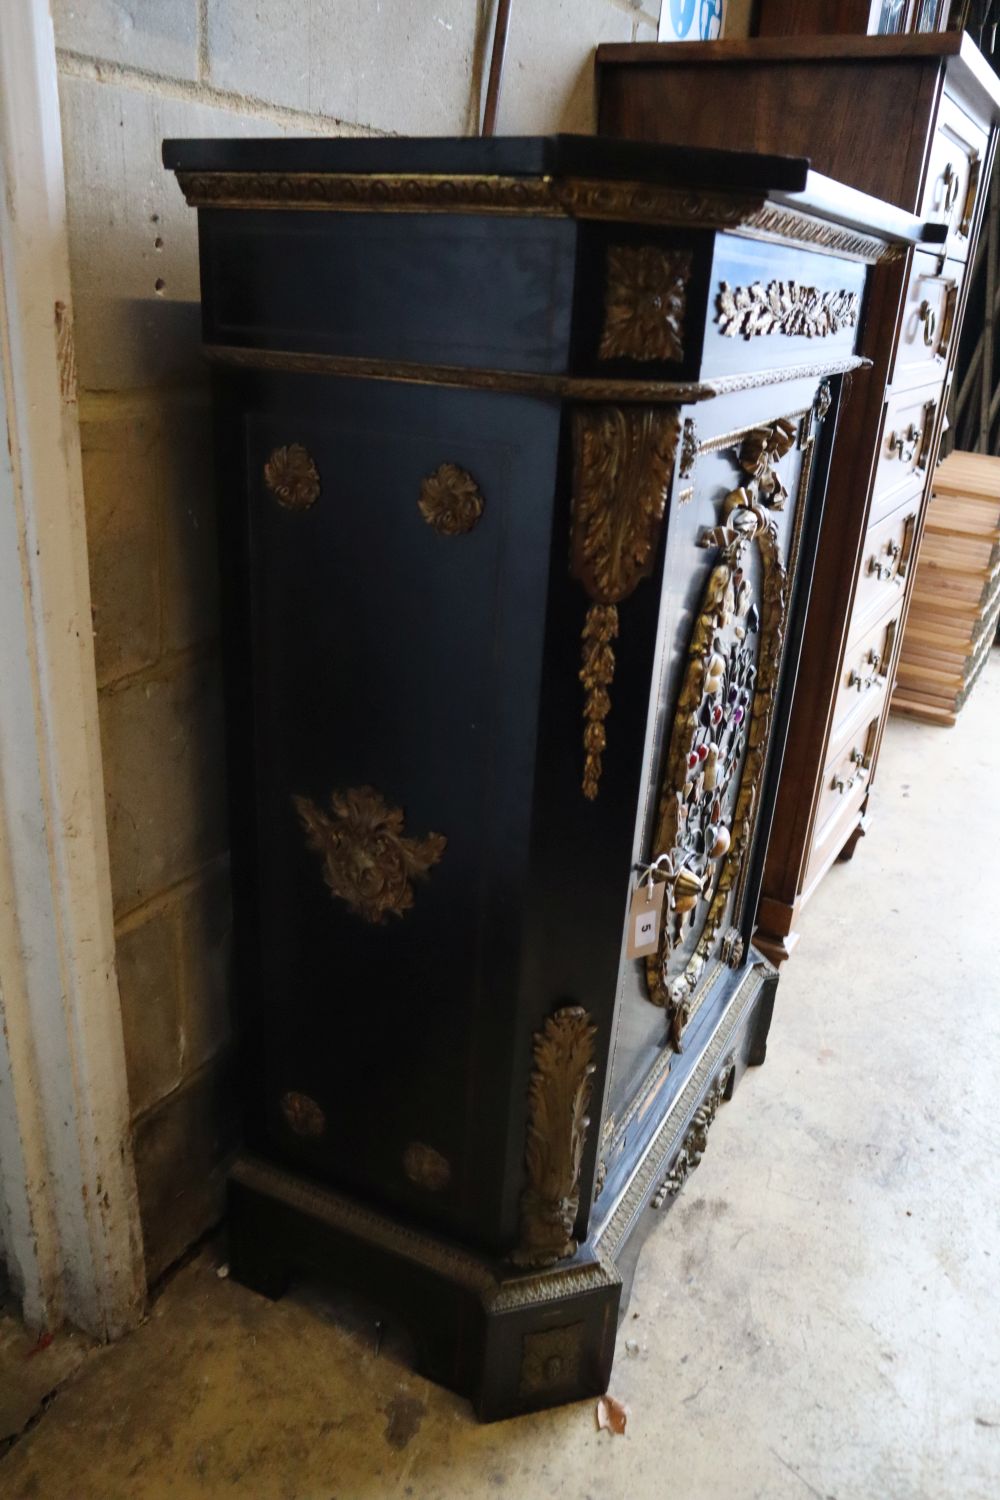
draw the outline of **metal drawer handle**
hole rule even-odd
[[[949,160],[939,178],[945,189],[943,207],[946,214],[950,215],[957,200],[959,189],[959,176],[953,164]]]
[[[923,325],[923,341],[926,347],[933,347],[937,325],[937,315],[929,301],[925,300],[921,304],[918,316]]]
[[[901,579],[905,579],[911,558],[915,534],[917,516],[911,513],[905,518],[902,548],[896,548],[896,555],[899,559],[897,577]]]
[[[946,284],[940,342],[937,353],[940,358],[948,360],[957,304],[958,283],[950,279]]]
[[[882,663],[879,654],[873,649],[868,652],[868,663],[871,669],[867,675],[863,675],[858,669],[852,668],[849,678],[849,686],[853,686],[860,693],[874,687],[882,688],[886,681],[886,677],[878,671]]]
[[[916,468],[922,470],[926,469],[929,458],[932,439],[934,431],[937,411],[937,400],[925,403],[921,432],[921,438],[919,450],[916,456]]]
[[[973,151],[970,158],[970,170],[965,202],[961,221],[958,228],[958,233],[963,236],[969,236],[977,196],[982,164],[978,151]]]
[[[892,539],[885,544],[884,551],[888,561],[883,562],[878,555],[872,554],[868,564],[868,572],[880,581],[904,575],[909,551],[909,535],[911,524],[916,521],[913,515],[906,519],[902,544]]]
[[[893,431],[889,436],[888,445],[890,457],[895,456],[905,463],[913,462],[922,434],[915,424],[911,422],[902,434]]]
[[[834,776],[833,787],[839,795],[843,795],[854,787],[863,774],[863,770],[855,758],[861,753],[854,749],[851,759],[855,764],[855,769],[851,775],[847,777],[841,774]]]
[[[871,764],[871,755],[856,746],[851,750],[850,761],[854,768],[850,776],[838,774],[833,777],[832,788],[842,796],[867,775]]]

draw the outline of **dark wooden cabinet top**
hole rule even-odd
[[[965,32],[952,31],[894,36],[844,35],[799,35],[682,43],[608,43],[597,47],[598,75],[605,66],[684,67],[703,61],[736,66],[748,64],[800,62],[832,63],[864,60],[866,64],[941,64],[949,80],[949,91],[980,112],[994,116],[1000,114],[1000,78]]]

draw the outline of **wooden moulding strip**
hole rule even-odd
[[[868,359],[853,355],[831,360],[714,377],[703,381],[678,382],[649,379],[620,379],[448,365],[438,365],[301,351],[287,351],[251,346],[203,345],[205,359],[214,364],[234,368],[261,369],[290,373],[430,385],[587,402],[661,404],[680,405],[704,401],[750,389],[849,372],[871,365]]]

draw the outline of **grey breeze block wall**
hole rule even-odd
[[[83,0],[52,0],[59,61],[89,551],[118,961],[136,1160],[149,1278],[155,1279],[221,1214],[224,1162],[236,1139],[230,1059],[229,912],[209,415],[205,374],[200,357],[195,215],[159,161],[164,136],[295,134],[471,133],[477,129],[492,22],[492,0]],[[508,134],[593,129],[592,53],[599,41],[655,40],[657,17],[623,0],[514,0],[499,127]]]

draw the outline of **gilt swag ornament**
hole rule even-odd
[[[579,675],[584,691],[584,765],[581,790],[590,801],[597,797],[607,741],[605,723],[611,708],[610,690],[616,668],[613,644],[619,629],[618,607],[654,569],[679,432],[678,408],[592,406],[578,409],[574,415],[574,470],[571,539],[571,571],[592,600],[582,630],[582,665]]]
[[[716,302],[717,320],[721,333],[728,337],[742,336],[745,340],[773,334],[822,338],[856,326],[860,313],[860,295],[846,290],[825,291],[790,280],[770,282],[766,288],[759,282],[733,288],[725,281],[721,282]]]

